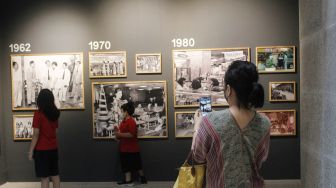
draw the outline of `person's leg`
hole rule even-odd
[[[53,185],[53,188],[60,188],[60,178],[58,174],[57,176],[53,176],[51,177]]]
[[[127,182],[131,182],[131,172],[126,172],[125,175],[125,181]]]
[[[41,178],[41,188],[49,188],[49,177],[44,177],[46,178]]]

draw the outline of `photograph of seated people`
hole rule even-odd
[[[174,52],[175,72],[175,105],[182,106],[197,106],[199,103],[199,98],[205,95],[207,96],[211,96],[212,100],[212,105],[227,105],[227,102],[224,97],[224,81],[223,79],[229,65],[235,60],[246,60],[246,54],[242,51],[227,52],[224,50],[197,50],[193,51],[180,51]]]
[[[122,83],[120,84],[116,84],[104,85],[98,84],[94,86],[95,93],[94,108],[94,137],[99,138],[113,138],[115,136],[113,132],[114,126],[119,125],[122,120],[122,114],[120,107],[128,102],[133,102],[136,107],[133,116],[135,119],[138,129],[138,137],[146,137],[157,136],[159,137],[167,135],[165,93],[163,83],[154,83],[138,84]]]

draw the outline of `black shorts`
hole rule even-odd
[[[56,149],[54,150],[34,150],[33,159],[34,157],[35,165],[35,172],[37,177],[42,178],[59,175],[58,158],[58,150]]]
[[[139,152],[131,153],[125,152],[121,152],[120,154],[121,166],[123,173],[135,171],[143,169],[142,168],[142,164],[140,154]]]

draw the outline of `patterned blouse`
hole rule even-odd
[[[222,111],[213,112],[203,117],[199,128],[195,134],[195,137],[193,141],[194,157],[195,161],[202,163],[206,162],[207,166],[206,173],[206,187],[211,188],[249,188],[247,187],[258,188],[263,187],[263,181],[258,172],[263,162],[267,159],[270,139],[270,122],[268,118],[257,113],[247,126],[241,130],[231,112],[227,109]]]

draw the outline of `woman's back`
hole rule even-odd
[[[207,182],[207,187],[224,187],[228,188],[235,187],[250,187],[251,181],[255,186],[260,180],[257,170],[261,165],[262,162],[267,158],[269,141],[270,122],[267,118],[257,113],[247,126],[241,130],[229,109],[210,113],[203,118],[194,143],[194,150],[195,160],[201,162],[207,162],[207,171],[206,176]]]

